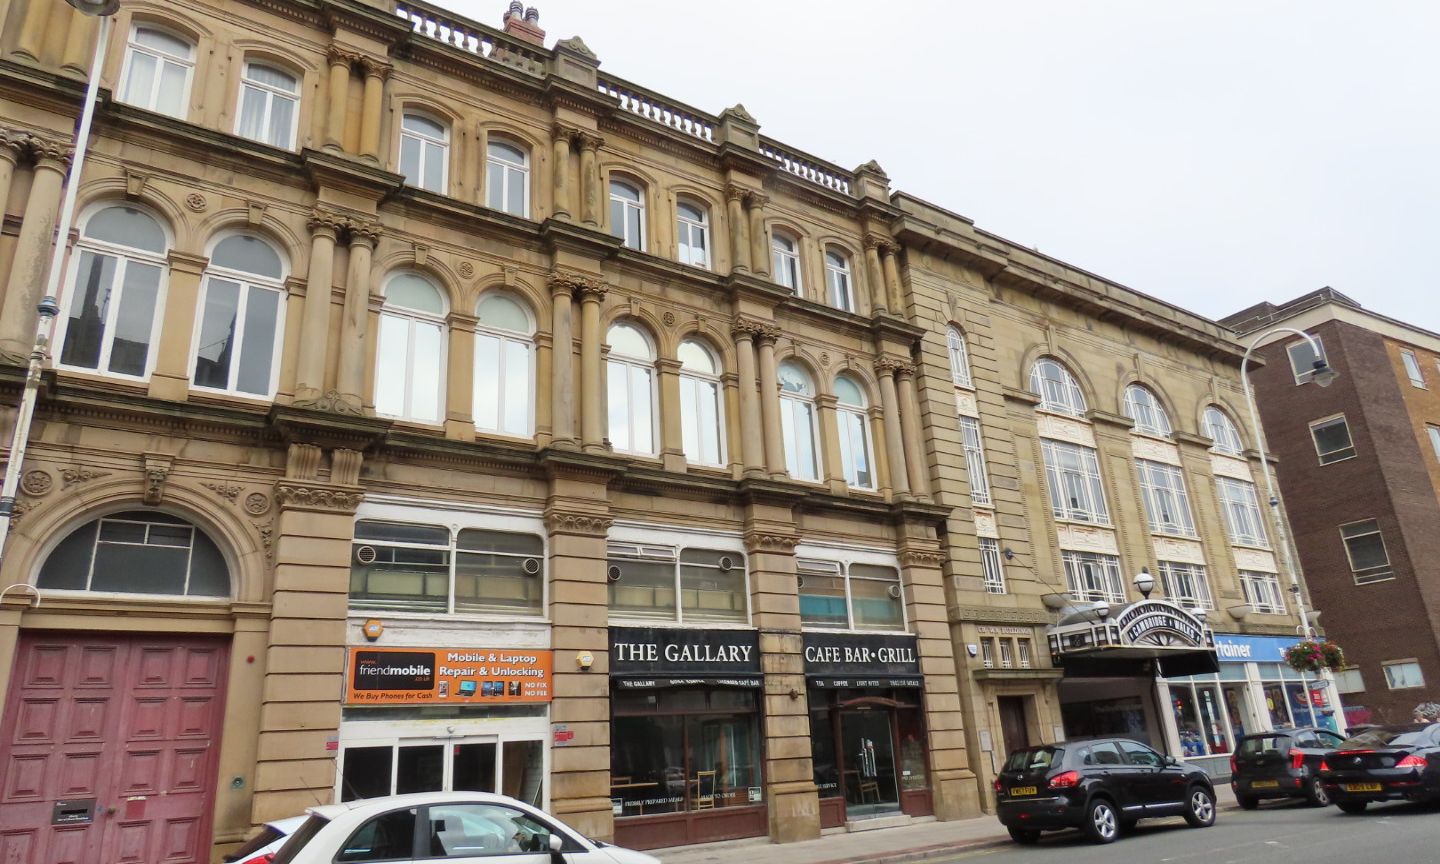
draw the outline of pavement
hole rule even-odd
[[[838,831],[826,834],[817,839],[778,845],[763,837],[647,850],[666,864],[728,864],[742,858],[746,864],[905,864],[955,857],[957,853],[1011,844],[1007,831],[992,814],[975,818],[949,821],[919,821],[906,826],[855,832]],[[1217,805],[1223,810],[1239,810],[1228,783],[1215,783]]]

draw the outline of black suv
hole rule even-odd
[[[1261,798],[1303,798],[1313,806],[1327,806],[1330,798],[1320,779],[1320,768],[1324,755],[1339,746],[1343,738],[1325,729],[1303,727],[1242,736],[1230,761],[1232,789],[1241,808],[1249,810],[1257,807]]]
[[[1105,738],[1037,746],[1011,753],[994,784],[997,797],[997,815],[1017,843],[1036,844],[1043,830],[1079,827],[1097,843],[1110,843],[1141,818],[1182,815],[1193,828],[1214,825],[1216,814],[1215,793],[1209,776],[1201,769],[1183,764],[1131,739]]]

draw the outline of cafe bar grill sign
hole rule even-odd
[[[906,688],[923,686],[918,660],[916,636],[910,635],[804,633],[803,638],[804,669],[810,686],[818,688]]]
[[[672,628],[610,627],[610,674],[617,687],[624,689],[643,689],[686,686],[760,687],[762,683],[757,631],[747,630],[696,630]]]

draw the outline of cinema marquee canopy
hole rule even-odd
[[[1056,666],[1063,668],[1067,677],[1131,677],[1158,674],[1164,678],[1219,672],[1214,636],[1203,617],[1165,600],[1143,600],[1115,608],[1097,604],[1069,613],[1047,631],[1052,660]]]

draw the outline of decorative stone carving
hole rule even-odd
[[[186,196],[185,201],[187,208],[196,213],[203,212],[208,208],[208,201],[204,195],[198,192],[191,192]]]
[[[875,174],[884,179],[888,179],[888,175],[876,160],[872,159],[861,165],[856,169],[856,173],[868,172]]]
[[[582,151],[595,151],[602,147],[605,139],[603,137],[588,131],[581,130],[577,136],[577,144]]]
[[[18,527],[24,516],[36,506],[34,502],[24,501],[17,501],[13,504],[10,519],[11,528]]]
[[[270,510],[271,503],[269,497],[260,492],[253,492],[246,497],[243,505],[246,511],[251,514],[257,516],[262,515]]]
[[[604,515],[561,511],[552,511],[545,516],[547,528],[553,534],[566,534],[592,536],[605,536],[613,523],[613,518]]]
[[[663,323],[667,326],[674,326],[676,319],[676,317],[673,312],[667,310],[662,317]]]
[[[273,563],[274,553],[274,531],[273,522],[267,523],[252,522],[260,538],[267,562]]]
[[[363,460],[361,452],[352,449],[338,448],[331,453],[331,481],[337,485],[352,486],[359,486],[359,475]]]
[[[143,467],[145,478],[145,487],[142,497],[143,502],[151,506],[158,505],[162,501],[166,482],[173,464],[173,458],[165,454],[148,453],[143,455]]]
[[[1211,453],[1211,467],[1213,475],[1227,477],[1253,483],[1254,479],[1249,463],[1243,459],[1216,453]]]
[[[1133,455],[1138,458],[1176,466],[1182,466],[1178,447],[1171,443],[1144,436],[1132,436],[1131,441]]]
[[[767,325],[757,320],[743,317],[737,317],[732,321],[731,330],[732,336],[737,339],[743,339],[756,338],[766,330]]]
[[[952,620],[967,621],[985,621],[1001,623],[1020,623],[1047,624],[1051,623],[1051,615],[1045,609],[1007,609],[995,607],[952,607]]]
[[[389,76],[393,68],[392,64],[375,58],[366,56],[361,59],[361,65],[367,77],[377,77],[383,81]]]
[[[610,288],[601,278],[574,271],[556,271],[551,273],[549,280],[553,292],[557,291],[586,292],[603,298]]]
[[[205,488],[209,489],[220,497],[228,501],[232,504],[236,503],[243,487],[217,482],[202,482],[201,485]]]
[[[363,408],[357,400],[348,398],[336,390],[332,389],[312,398],[294,400],[292,404],[296,407],[342,415],[361,416],[363,412]]]
[[[758,532],[746,533],[744,540],[747,550],[754,552],[765,552],[792,553],[800,541],[799,537],[794,535]]]
[[[766,207],[770,201],[769,196],[762,192],[751,190],[747,195],[747,202],[749,207],[753,209],[758,209]]]
[[[973,393],[964,391],[956,391],[955,397],[957,413],[961,415],[977,418],[979,417],[978,404],[976,397]]]
[[[348,513],[352,513],[364,499],[364,491],[341,488],[318,484],[295,484],[282,481],[276,483],[276,499],[282,508],[319,510]]]
[[[888,377],[900,370],[903,366],[908,365],[892,357],[884,356],[876,358],[873,365],[875,372],[879,377]]]
[[[1182,562],[1202,565],[1206,564],[1203,548],[1199,541],[1176,538],[1156,537],[1152,539],[1152,544],[1157,560]]]
[[[1093,429],[1087,424],[1072,419],[1060,417],[1046,413],[1039,413],[1036,418],[1037,430],[1040,437],[1070,442],[1093,448],[1096,446]]]
[[[828,352],[822,352],[819,357],[820,366],[827,368],[829,367],[831,359]]]
[[[946,556],[938,550],[907,550],[900,557],[902,565],[918,567],[941,567],[945,562]]]
[[[881,251],[890,244],[889,239],[880,234],[871,232],[864,235],[863,240],[864,247],[868,250],[872,249]]]
[[[574,36],[567,39],[557,41],[555,48],[562,48],[578,54],[587,59],[598,62],[598,57],[583,41],[579,36]]]
[[[58,142],[33,134],[27,134],[25,138],[25,148],[37,163],[47,160],[60,163],[62,167],[68,168],[70,162],[73,157],[73,147],[67,142]]]
[[[22,491],[33,497],[41,497],[52,491],[54,484],[54,479],[46,470],[35,469],[24,473],[20,486]]]
[[[286,477],[294,479],[307,480],[317,477],[322,455],[321,449],[317,445],[300,443],[293,443],[288,447]]]
[[[1232,547],[1232,553],[1237,569],[1273,573],[1279,573],[1275,557],[1271,552],[1264,550]]]
[[[100,478],[109,476],[111,472],[97,471],[81,466],[62,469],[61,473],[63,490],[67,490],[75,486]]]
[[[749,191],[742,186],[732,183],[726,185],[724,190],[727,201],[739,201],[743,202]]]
[[[1119,551],[1114,532],[1110,530],[1093,526],[1063,524],[1057,526],[1058,544],[1062,550],[1078,551],[1114,555],[1118,555]]]
[[[995,516],[992,512],[976,511],[973,515],[977,536],[998,539],[998,533]]]
[[[738,103],[726,110],[739,121],[750,124],[757,124],[756,119],[750,113],[742,103]]]
[[[475,270],[473,263],[466,261],[462,261],[457,267],[457,273],[463,278],[468,279],[474,276]]]
[[[328,230],[338,235],[346,228],[349,220],[346,215],[332,210],[316,207],[312,211],[306,225],[313,234]]]

